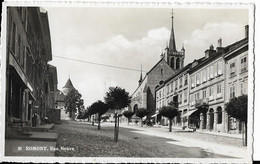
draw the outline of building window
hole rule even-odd
[[[221,124],[222,122],[222,108],[220,107],[217,108],[218,117],[217,124]]]
[[[200,73],[199,71],[196,75],[196,85],[199,85],[200,83]]]
[[[163,69],[161,69],[161,74],[163,74]]]
[[[187,101],[187,91],[188,90],[184,91],[184,103],[188,102]]]
[[[191,105],[194,105],[194,95],[192,94],[191,93],[190,98]]]
[[[207,67],[207,76],[206,74],[207,78],[205,79],[209,80],[210,78],[210,67]]]
[[[210,68],[210,78],[211,80],[214,76],[214,65],[211,65]]]
[[[185,87],[188,83],[188,77],[187,73],[184,77],[184,85]]]
[[[179,88],[183,87],[182,86],[182,78],[181,76],[179,83]]]
[[[171,94],[173,91],[173,81],[171,84]]]
[[[235,62],[234,62],[230,64],[230,77],[236,76],[235,75]]]
[[[222,89],[222,88],[221,84],[217,84],[217,97],[221,97]]]
[[[245,72],[247,69],[247,59],[248,58],[244,57],[242,58],[241,59],[241,73]]]
[[[175,90],[179,89],[178,88],[178,79],[176,79],[175,82]]]
[[[171,58],[171,68],[175,69],[174,68],[174,58]]]
[[[203,92],[202,96],[203,94],[203,99],[206,98],[206,90],[207,89],[203,90],[202,94]]]
[[[195,95],[195,101],[198,100],[199,100],[199,93],[198,91]]]
[[[179,96],[179,104],[182,104],[182,93],[180,93]]]
[[[194,77],[196,76],[192,75],[194,76],[191,76],[191,88],[194,88],[195,86],[195,81]]]
[[[159,96],[161,99],[161,91],[159,91]]]
[[[162,91],[162,97],[164,97],[164,88]]]
[[[222,61],[218,61],[218,75],[222,75]]]
[[[230,99],[235,97],[235,85],[231,86],[230,87]]]
[[[204,82],[206,82],[206,69],[202,70],[203,83]]]
[[[210,100],[214,99],[213,92],[214,94],[214,87],[212,86],[213,87],[209,87],[209,98]]]
[[[21,48],[20,61],[21,66],[24,70],[24,66],[25,54],[26,48],[23,44]]]
[[[15,49],[16,37],[16,26],[14,22],[13,21],[12,32],[12,36],[11,45],[11,49],[13,52],[14,53],[15,53]]]
[[[180,69],[180,59],[178,57],[176,60],[176,69]]]
[[[217,61],[214,65],[214,76],[217,77],[218,73],[218,65]]]

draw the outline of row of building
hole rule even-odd
[[[52,53],[50,32],[47,12],[43,9],[38,7],[7,7],[6,46],[6,85],[5,89],[6,97],[6,134],[7,136],[11,134],[14,124],[18,122],[23,126],[35,126],[41,124],[41,123],[47,115],[47,113],[55,109],[55,94],[57,90],[57,68],[47,63],[52,60]]]
[[[222,39],[218,39],[218,45],[215,50],[212,44],[205,52],[205,56],[190,63],[184,66],[185,51],[184,47],[179,51],[176,50],[174,34],[173,17],[172,18],[172,26],[169,44],[161,55],[161,59],[142,79],[142,73],[139,81],[139,85],[132,95],[132,101],[128,109],[134,111],[139,108],[145,108],[149,110],[148,118],[153,118],[157,124],[168,125],[168,120],[159,114],[159,110],[164,106],[168,106],[171,101],[178,104],[179,115],[174,120],[174,125],[181,127],[189,127],[218,132],[239,132],[241,129],[241,123],[234,118],[229,117],[225,111],[225,103],[229,102],[230,99],[247,93],[248,83],[248,24],[245,28],[245,37],[242,39],[232,44],[225,47],[222,46]]]

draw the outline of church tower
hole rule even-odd
[[[175,71],[179,70],[184,67],[185,50],[183,45],[181,51],[177,51],[175,41],[174,29],[173,10],[172,13],[172,25],[170,37],[169,44],[166,48],[166,59],[169,66]]]
[[[65,96],[72,90],[75,89],[70,79],[71,78],[69,78],[66,83],[64,87],[62,88],[62,92],[63,92]]]

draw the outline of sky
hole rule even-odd
[[[171,8],[97,8],[83,7],[79,8],[55,7],[45,7],[44,9],[48,12],[51,36],[53,60],[49,63],[57,67],[58,77],[58,89],[62,89],[69,77],[75,87],[82,95],[86,107],[98,100],[104,100],[104,96],[110,86],[118,86],[125,89],[131,95],[138,86],[138,81],[140,77],[140,70],[142,64],[143,76],[160,60],[160,55],[164,50],[170,38],[171,22]],[[174,12],[174,26],[175,38],[177,50],[181,50],[183,44],[186,51],[185,61],[185,65],[199,58],[204,56],[204,52],[212,44],[216,48],[218,39],[222,38],[222,45],[226,46],[244,38],[244,26],[248,24],[248,9],[213,8],[209,9],[201,8],[173,8]],[[134,69],[138,71],[114,68],[75,61],[63,59],[56,56],[58,56],[102,64]]]

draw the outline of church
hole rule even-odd
[[[181,69],[184,65],[185,51],[184,47],[179,51],[177,51],[175,42],[174,27],[174,18],[172,14],[172,23],[171,32],[170,36],[169,43],[165,49],[165,53],[161,53],[161,59],[148,71],[144,77],[142,75],[142,70],[141,73],[140,78],[138,82],[138,85],[136,89],[132,94],[131,104],[129,106],[129,110],[134,111],[134,112],[139,108],[146,108],[149,112],[148,117],[152,116],[155,112],[155,106],[156,108],[155,99],[155,87],[162,83],[176,72]]]

